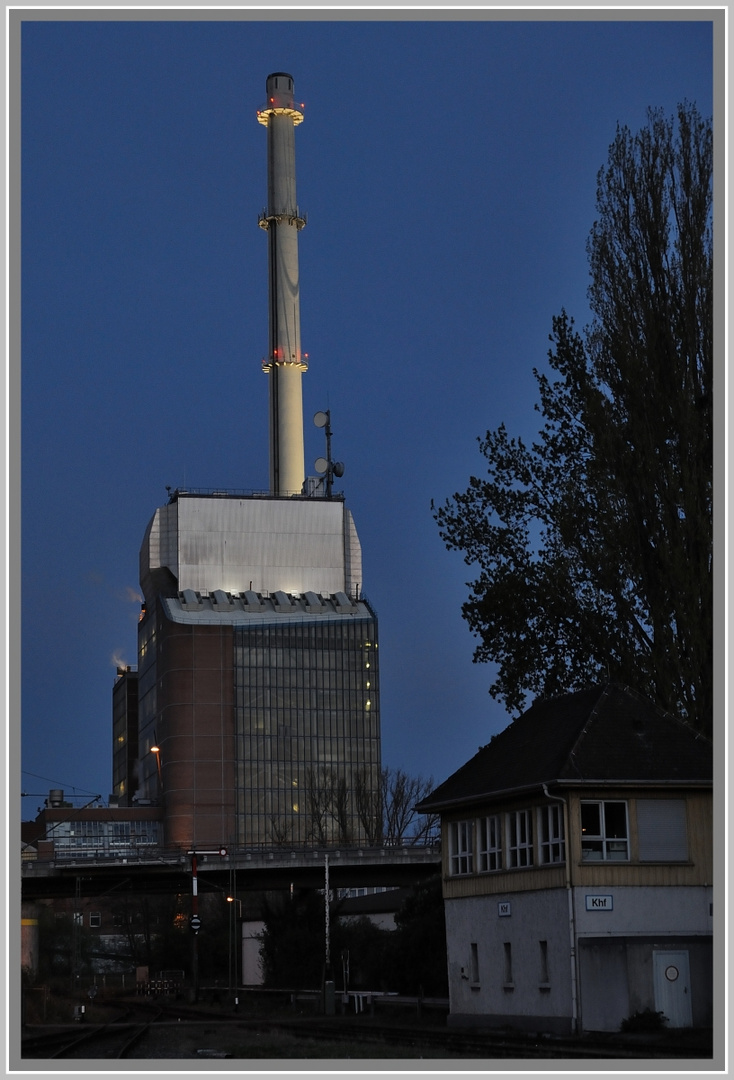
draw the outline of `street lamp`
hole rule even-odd
[[[161,760],[160,756],[161,752],[160,747],[154,742],[149,751],[155,755],[159,784],[159,790],[162,794],[163,789],[161,765]]]
[[[234,906],[230,909],[229,930],[229,989],[232,990],[233,986],[233,973],[234,975],[235,988],[238,980],[238,968],[236,948],[237,943],[234,939],[233,930],[233,923],[235,923],[235,911],[234,904],[238,905],[238,917],[241,922],[242,915],[242,901],[231,895],[227,895],[226,901]],[[235,951],[233,955],[233,944],[235,947]],[[237,998],[234,1005],[238,1004]]]

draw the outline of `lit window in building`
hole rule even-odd
[[[627,812],[627,802],[614,800],[604,801],[581,801],[582,860],[587,861],[623,861],[629,859],[629,850]]]

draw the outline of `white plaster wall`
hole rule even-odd
[[[711,934],[714,926],[709,910],[713,898],[711,886],[690,887],[676,886],[628,887],[574,888],[577,935],[587,936],[618,935],[632,936],[636,935]],[[586,896],[612,896],[612,910],[586,910]]]
[[[262,985],[264,980],[260,955],[260,942],[258,937],[262,932],[265,925],[263,921],[253,920],[242,923],[241,954],[241,981],[243,985]]]
[[[525,1019],[532,1029],[533,1019],[554,1018],[572,1016],[572,986],[568,894],[565,888],[449,900],[445,901],[451,1018],[486,1017],[494,1024],[520,1025]],[[611,949],[616,938],[624,953],[624,939],[658,936],[710,935],[713,930],[711,910],[712,891],[710,887],[617,887],[601,890],[573,889],[576,938],[607,938]],[[628,1007],[624,956],[620,973],[612,966],[594,981],[587,970],[588,1011],[595,1027],[615,1029]],[[612,895],[613,909],[586,911],[586,896]],[[547,941],[549,987],[543,989],[540,984],[540,940]],[[511,944],[513,988],[505,987],[504,942]],[[478,943],[479,983],[472,985],[472,942]],[[597,1008],[593,997],[601,984],[604,988],[602,1005]],[[500,917],[498,904],[509,904],[510,915]],[[613,991],[619,1006],[612,1010],[608,1000]],[[616,991],[612,985],[617,974],[622,981]],[[605,954],[605,965],[612,959]]]
[[[539,892],[509,893],[501,896],[468,898],[446,901],[446,912],[450,1005],[451,1014],[501,1017],[530,1017],[571,1016],[571,978],[567,892],[564,888]],[[511,944],[514,988],[505,988],[505,941]],[[548,971],[548,987],[541,987],[540,940],[547,941]],[[479,974],[478,985],[472,985],[471,942],[477,942]],[[498,902],[510,903],[510,916],[499,916]]]

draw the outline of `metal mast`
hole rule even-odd
[[[270,489],[272,495],[288,495],[301,493],[305,476],[301,378],[308,365],[301,351],[299,298],[298,233],[305,225],[305,218],[300,216],[296,200],[295,159],[295,128],[303,119],[302,106],[294,105],[292,76],[281,71],[268,76],[266,82],[267,103],[257,112],[258,121],[267,127],[268,195],[267,209],[259,218],[259,224],[268,234],[269,308],[269,351],[262,368],[269,376],[270,456]]]

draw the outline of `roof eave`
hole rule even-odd
[[[641,780],[619,779],[558,779],[539,781],[531,784],[434,802],[428,799],[416,805],[416,810],[421,813],[436,813],[445,810],[458,809],[488,802],[496,802],[534,792],[543,792],[544,787],[569,789],[594,787],[663,789],[678,788],[713,788],[713,779],[655,779]]]

